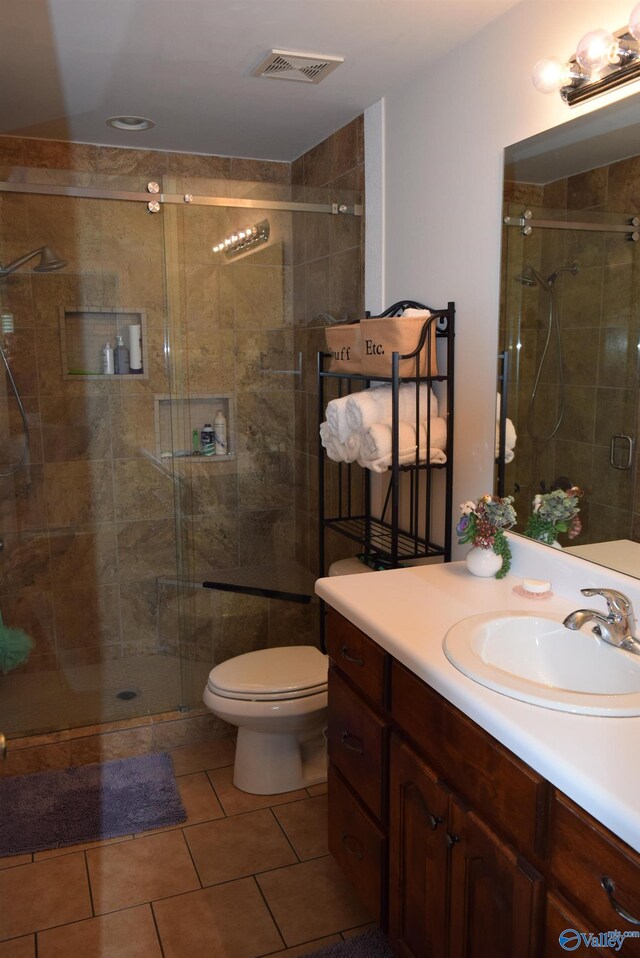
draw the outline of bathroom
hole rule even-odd
[[[246,138],[241,148],[168,153],[130,132],[110,141],[100,128],[89,142],[110,146],[68,145],[62,132],[36,131],[34,118],[3,124],[3,179],[37,167],[31,182],[144,193],[152,179],[167,193],[263,199],[266,207],[252,209],[251,224],[267,218],[280,237],[277,245],[237,263],[240,284],[230,304],[228,288],[208,276],[212,245],[242,225],[235,207],[165,206],[157,216],[126,200],[13,193],[1,194],[2,264],[48,243],[69,265],[47,274],[14,272],[0,287],[0,303],[16,321],[11,358],[35,435],[29,477],[14,477],[2,505],[5,573],[16,570],[1,612],[8,624],[22,627],[38,640],[27,672],[13,672],[39,693],[20,692],[0,717],[24,736],[48,731],[56,737],[45,757],[20,748],[24,764],[13,771],[35,772],[40,757],[51,767],[126,755],[154,747],[180,749],[194,792],[205,788],[204,771],[230,764],[212,753],[198,765],[196,751],[218,741],[224,728],[199,705],[205,678],[212,665],[253,649],[290,643],[299,630],[316,635],[317,605],[245,593],[193,588],[193,583],[253,561],[292,560],[317,576],[315,354],[324,344],[321,326],[310,324],[320,313],[351,319],[410,295],[438,305],[455,298],[457,310],[454,503],[492,488],[496,356],[498,352],[503,149],[633,92],[633,86],[569,110],[558,98],[541,96],[530,84],[531,65],[543,55],[573,49],[575,38],[598,21],[615,30],[628,19],[628,4],[526,2],[485,4],[491,17],[473,37],[460,10],[458,27],[408,69],[400,38],[386,37],[394,66],[386,85],[286,160]],[[61,382],[60,307],[145,313],[150,376],[110,392],[101,380],[68,383],[57,393],[45,375]],[[173,460],[167,476],[158,446],[153,396],[166,396],[171,412],[169,432],[182,440],[193,431],[184,398],[210,394],[231,398],[227,411],[232,456],[228,463]],[[268,210],[267,201],[307,201],[360,203],[366,179],[366,217],[330,220],[325,213]],[[344,925],[264,947],[257,954],[275,953],[350,930]],[[1,946],[8,955],[33,953],[35,925]],[[317,48],[317,22],[287,34],[291,48]],[[13,453],[20,455],[21,423],[7,385]],[[40,686],[57,672],[71,673],[80,687]],[[247,57],[247,73],[270,45],[286,45],[276,36]],[[162,656],[163,674],[151,675],[148,665]],[[320,45],[331,53],[340,25]],[[104,721],[130,723],[126,728],[95,729]],[[349,554],[343,543],[335,543],[333,559]],[[215,166],[198,154],[223,154]],[[26,308],[36,319],[19,327]],[[135,47],[123,43],[122,54],[135,57]],[[55,62],[52,26],[47,49]],[[87,919],[85,912],[58,923]]]

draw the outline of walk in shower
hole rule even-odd
[[[220,158],[167,157],[98,148],[73,148],[79,162],[73,171],[29,157],[31,142],[8,139],[0,145],[0,265],[2,348],[0,415],[0,610],[7,626],[24,630],[35,642],[26,664],[0,676],[0,731],[12,737],[199,707],[208,670],[228,657],[270,645],[317,643],[319,619],[312,595],[316,567],[315,353],[323,344],[323,322],[362,315],[362,227],[360,195],[344,182],[339,189],[306,184],[301,164],[247,164],[236,180]],[[125,344],[140,343],[141,372],[104,372],[103,348],[121,335]],[[202,428],[219,422],[215,455],[201,443]]]
[[[584,491],[581,506],[582,531],[576,545],[637,537],[637,505],[634,498],[638,404],[640,315],[637,308],[639,244],[634,219],[637,214],[627,195],[620,196],[622,180],[614,165],[547,184],[508,183],[503,247],[500,350],[507,377],[501,388],[507,416],[514,424],[517,440],[513,459],[499,467],[500,492],[513,495],[523,529],[535,494],[576,485]]]

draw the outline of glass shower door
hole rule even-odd
[[[12,736],[136,717],[177,708],[182,702],[178,640],[163,628],[163,596],[157,580],[176,571],[173,474],[159,456],[156,422],[157,396],[171,392],[165,350],[167,309],[163,219],[149,214],[144,203],[117,199],[118,191],[144,189],[139,178],[92,177],[98,197],[43,195],[37,192],[2,194],[3,215],[0,262],[5,266],[46,244],[62,262],[41,271],[38,256],[0,277],[4,349],[24,411],[29,437],[28,454],[20,465],[26,430],[9,376],[0,370],[2,393],[0,404],[0,509],[3,550],[0,556],[0,606],[6,626],[28,632],[34,643],[26,663],[0,676],[0,729]],[[116,347],[118,336],[129,350],[133,338],[142,344],[142,372],[104,372],[104,346]],[[74,176],[57,170],[48,180],[73,185]],[[23,178],[34,180],[43,172],[22,170]]]
[[[209,669],[230,657],[269,646],[319,643],[318,612],[313,590],[317,567],[317,425],[316,354],[325,347],[323,326],[332,319],[355,319],[363,315],[360,280],[362,264],[361,217],[337,213],[336,199],[352,208],[360,196],[345,192],[338,197],[317,189],[310,198],[289,185],[191,178],[164,183],[164,191],[192,197],[192,202],[163,208],[169,258],[168,281],[170,307],[174,470],[179,478],[178,521],[180,580],[175,586],[174,602],[179,611],[185,699],[190,706],[199,705]],[[209,422],[217,433],[216,419],[226,425],[226,437],[210,456],[193,442]]]

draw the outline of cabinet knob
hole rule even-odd
[[[347,731],[342,732],[341,740],[342,744],[348,749],[353,751],[362,756],[364,750],[362,742],[358,737],[352,735]]]
[[[454,845],[460,841],[459,836],[446,832],[446,844],[448,849],[451,849]]]
[[[361,667],[364,665],[364,658],[354,655],[350,650],[348,646],[344,645],[341,648],[341,656],[346,660]]]
[[[361,844],[355,837],[344,833],[342,836],[342,844],[346,852],[359,860],[362,860],[364,856]]]
[[[438,825],[442,823],[443,819],[439,816],[435,816],[429,813],[428,818],[429,825],[432,830],[435,830],[438,826]]]
[[[635,925],[640,925],[640,919],[634,917],[620,905],[614,896],[616,889],[614,881],[608,876],[603,876],[601,880],[601,884],[607,895],[610,903],[612,907],[619,916],[628,922]]]

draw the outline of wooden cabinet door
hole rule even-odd
[[[589,920],[575,911],[560,895],[549,893],[547,896],[544,947],[544,958],[563,958],[571,951],[577,951],[585,958],[611,958],[619,952],[608,948],[601,948],[597,946],[581,944],[576,947],[577,934],[591,933]],[[565,939],[567,947],[563,947],[559,942],[562,935]]]
[[[472,812],[468,812],[452,800],[449,824],[449,840],[453,843],[450,856],[449,958],[533,958],[538,955],[543,923],[544,885],[542,877],[509,847],[505,845]]]
[[[392,736],[391,752],[389,894],[389,939],[395,954],[404,958],[444,958],[446,951],[447,870],[446,821],[449,801],[448,794],[438,783],[434,774],[404,743]]]

